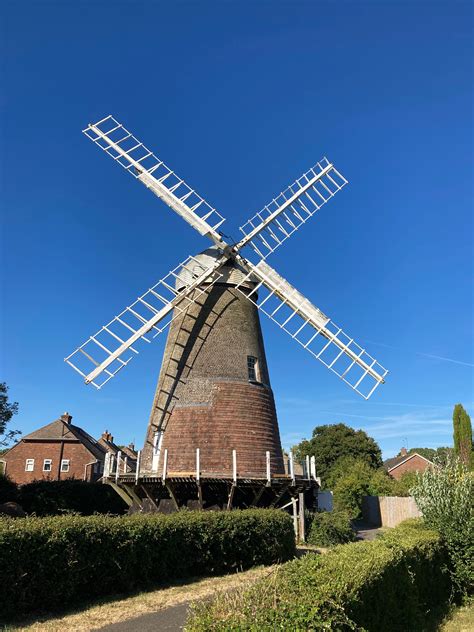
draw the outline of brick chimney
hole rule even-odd
[[[407,449],[404,447],[402,447],[400,451],[400,456],[406,456],[407,454]]]
[[[133,442],[131,443],[130,443],[128,447],[130,447],[128,448],[134,452],[135,452],[135,446]]]
[[[61,420],[67,424],[70,424],[72,419],[72,417],[68,412],[64,412],[61,416]]]
[[[107,430],[106,430],[102,433],[101,438],[104,440],[109,442],[113,442],[113,437],[109,431]]]

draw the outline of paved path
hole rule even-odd
[[[113,632],[178,632],[183,629],[187,616],[190,602],[185,602],[177,605],[161,609],[156,612],[149,613],[141,616],[118,623],[108,625],[99,629],[102,631]]]

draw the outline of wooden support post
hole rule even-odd
[[[236,485],[237,481],[237,454],[235,449],[233,449],[232,452],[232,458],[233,478],[233,482],[234,486]]]
[[[253,501],[252,500],[251,506],[257,506],[266,488],[267,487],[262,485],[258,490],[255,495]]]
[[[196,480],[199,484],[200,478],[200,449],[198,448],[196,448]]]
[[[135,481],[137,485],[138,483],[140,471],[141,461],[141,450],[139,450],[137,454],[136,470],[135,475]]]
[[[306,477],[309,481],[311,477],[310,459],[309,455],[307,455],[306,458]]]
[[[281,489],[279,494],[276,493],[276,496],[274,500],[271,504],[270,506],[273,507],[275,507],[288,490],[290,486],[290,484],[287,484]]]
[[[120,485],[115,482],[111,481],[108,481],[108,485],[110,485],[114,490],[124,501],[129,507],[132,507],[134,503],[133,499],[129,493],[128,494],[128,490],[123,489]]]
[[[295,535],[296,540],[298,540],[298,521],[297,502],[296,497],[292,496],[292,503],[293,523]]]
[[[200,482],[197,482],[197,486],[198,496],[199,506],[202,511],[203,508],[203,502],[202,487]]]
[[[125,474],[127,473],[128,457],[129,456],[125,456],[124,460],[123,461],[123,473]]]
[[[310,463],[311,476],[315,481],[316,477],[316,472],[315,457],[313,456],[311,456]]]
[[[148,499],[149,499],[156,509],[157,510],[158,510],[158,506],[156,501],[155,500],[148,491],[145,485],[142,484],[140,487],[144,492]]]
[[[294,487],[295,483],[294,464],[293,453],[290,449],[289,460],[289,470],[290,476],[292,480],[292,484]]]
[[[305,500],[304,493],[300,492],[298,495],[299,522],[299,539],[302,543],[306,541],[305,534]]]
[[[167,472],[168,454],[168,449],[165,449],[164,452],[163,472],[162,475],[162,483],[165,484]]]
[[[270,486],[271,484],[271,462],[270,451],[266,451],[266,471],[267,485]]]
[[[230,511],[232,508],[233,498],[236,486],[235,484],[232,484],[230,489],[228,498],[227,507],[227,511]]]
[[[117,483],[119,478],[120,472],[120,467],[121,453],[120,449],[117,453],[116,474],[115,472],[115,482]]]
[[[105,453],[104,463],[103,478],[108,478],[110,474],[110,456],[111,456],[109,452]]]
[[[173,489],[169,482],[166,483],[166,487],[174,504],[177,511],[179,511],[179,506]]]

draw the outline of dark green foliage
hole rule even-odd
[[[284,512],[277,510],[247,510],[227,512],[181,512],[171,515],[139,515],[119,517],[99,516],[60,516],[49,518],[26,518],[19,520],[0,518],[0,566],[4,579],[0,596],[0,612],[6,616],[21,615],[27,612],[52,610],[98,596],[129,592],[150,587],[159,582],[190,576],[219,574],[290,559],[295,553],[294,533],[291,518]]]
[[[348,512],[351,518],[356,519],[360,517],[363,496],[370,495],[396,495],[397,484],[395,480],[391,478],[383,468],[375,469],[364,460],[347,457],[341,457],[332,467],[328,475],[326,487],[332,489],[334,496],[334,505],[337,510]]]
[[[348,513],[343,511],[333,511],[331,512],[323,511],[314,513],[311,517],[307,541],[311,544],[322,547],[326,547],[338,544],[344,544],[350,542],[355,541],[356,537],[351,525],[351,521]]]
[[[356,431],[342,423],[314,427],[312,439],[304,440],[293,449],[296,459],[303,460],[307,455],[315,456],[317,473],[322,479],[324,486],[326,486],[326,478],[331,468],[337,460],[343,457],[351,457],[363,460],[370,466],[376,468],[382,466],[381,452],[377,443],[362,430]]]
[[[410,448],[407,452],[408,456],[409,455],[416,453],[431,461],[445,462],[448,454],[452,452],[452,448],[448,447],[428,448],[419,447],[421,448],[414,447],[416,448]],[[400,452],[397,456],[402,456]]]
[[[126,509],[126,504],[110,486],[99,483],[93,483],[72,479],[67,479],[60,481],[54,481],[40,480],[21,486],[19,490],[19,503],[27,513],[34,513],[38,516],[47,516],[70,512],[75,512],[84,515],[91,515],[95,513],[102,513],[123,514]]]
[[[449,577],[443,570],[446,563],[446,555],[438,535],[413,522],[389,531],[389,535],[371,542],[361,542],[338,546],[324,555],[308,555],[301,559],[290,562],[249,588],[218,597],[212,602],[198,605],[186,628],[190,632],[218,631],[331,630],[365,630],[369,632],[385,632],[425,630],[431,617],[448,603],[450,592]]]
[[[461,404],[456,404],[453,413],[453,427],[454,449],[455,453],[464,463],[470,469],[472,465],[472,453],[473,449],[472,436],[472,429],[470,417],[464,408]]]
[[[8,502],[18,502],[18,489],[16,484],[6,475],[0,474],[0,504]]]
[[[11,430],[7,431],[6,427],[11,419],[18,411],[18,403],[16,402],[12,403],[8,402],[8,385],[4,382],[0,382],[0,446],[5,446],[17,436],[20,432],[16,430]]]

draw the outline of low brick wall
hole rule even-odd
[[[418,508],[413,497],[369,496],[364,496],[362,503],[363,520],[375,526],[394,527],[406,519],[420,517],[421,513]]]

